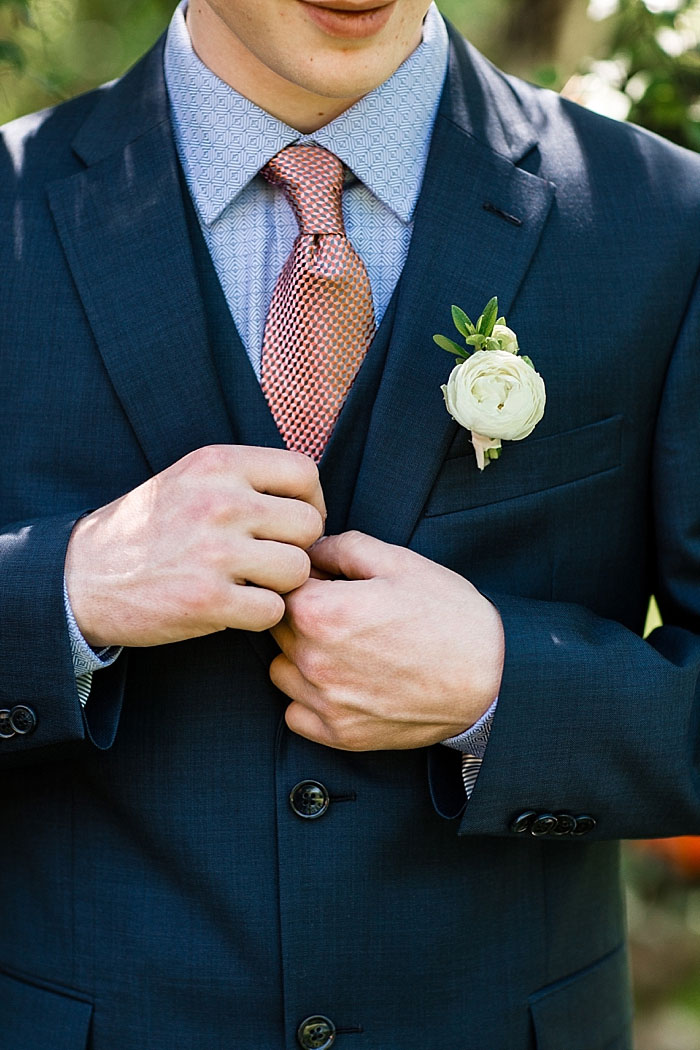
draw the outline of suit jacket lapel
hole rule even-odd
[[[453,34],[448,77],[433,135],[423,188],[416,211],[413,238],[399,289],[396,320],[384,375],[374,408],[365,453],[349,518],[349,525],[396,544],[407,545],[436,475],[457,429],[446,411],[440,387],[454,365],[451,357],[432,342],[434,332],[451,333],[450,305],[456,303],[475,316],[495,294],[503,314],[510,310],[539,239],[554,196],[551,184],[517,166],[535,148],[536,139],[507,83],[487,62]]]
[[[159,471],[195,447],[232,440],[231,427],[208,346],[201,298],[195,277],[178,176],[178,161],[172,135],[162,67],[162,41],[124,80],[100,98],[74,142],[74,150],[87,166],[84,171],[50,186],[49,197],[57,229],[105,365],[153,471]]]
[[[432,343],[433,332],[450,330],[450,305],[455,302],[474,314],[496,293],[505,313],[518,292],[551,205],[553,186],[517,165],[535,148],[535,137],[506,81],[453,34],[448,80],[436,124],[411,246],[397,298],[396,318],[384,375],[373,412],[348,523],[395,543],[407,544],[456,428],[445,410],[440,388],[450,371],[451,359]],[[205,319],[192,261],[162,68],[162,41],[123,81],[101,97],[76,138],[74,148],[86,169],[49,187],[50,202],[60,238],[108,372],[154,473],[197,446],[235,440],[207,341]]]

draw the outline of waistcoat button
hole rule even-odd
[[[296,785],[292,790],[289,797],[291,808],[296,815],[303,819],[310,820],[317,819],[325,814],[330,802],[330,796],[324,785],[318,782],[310,780],[305,780]]]
[[[299,1026],[297,1033],[297,1039],[303,1050],[327,1050],[335,1043],[336,1027],[329,1019],[320,1015],[307,1017]]]

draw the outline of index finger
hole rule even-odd
[[[308,503],[317,509],[325,523],[327,512],[317,465],[311,458],[301,453],[280,449],[251,447],[246,450],[245,474],[251,486],[261,493],[298,499]]]

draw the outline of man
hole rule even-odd
[[[693,286],[700,259],[700,162],[675,148],[501,75],[446,26],[425,0],[199,0],[177,10],[166,39],[118,83],[6,128],[0,160],[2,263],[1,677],[4,859],[0,872],[0,1050],[160,1048],[592,1050],[629,1048],[630,1017],[617,839],[698,831],[696,697],[700,652],[699,301]],[[447,330],[452,302],[475,317],[493,295],[547,385],[547,411],[533,434],[478,471],[469,434],[447,415],[441,391],[453,364],[431,335]],[[651,590],[659,596],[666,624],[646,642],[639,638]]]

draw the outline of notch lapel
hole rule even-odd
[[[194,271],[179,179],[179,165],[171,129],[163,72],[161,43],[123,80],[101,96],[74,142],[74,150],[87,165],[84,171],[49,186],[49,201],[64,250],[106,368],[154,474],[196,447],[232,441],[231,427],[207,342],[203,307]]]
[[[422,192],[417,206],[412,241],[398,292],[397,314],[385,371],[373,410],[368,438],[349,518],[349,525],[392,543],[408,545],[436,475],[457,429],[446,410],[440,389],[455,362],[432,342],[434,332],[450,333],[453,302],[476,316],[492,296],[498,295],[501,314],[509,312],[538,243],[555,193],[551,184],[517,166],[535,148],[536,139],[507,83],[487,62],[453,34],[447,82],[434,130]]]

